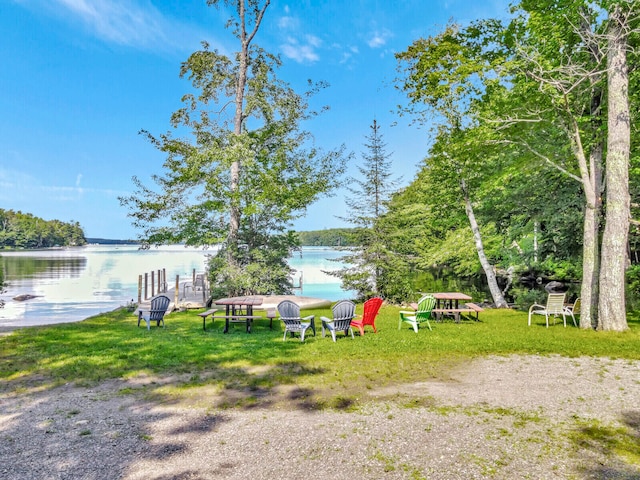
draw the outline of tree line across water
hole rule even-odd
[[[28,249],[47,248],[59,246],[80,246],[86,244],[86,241],[83,230],[78,222],[65,222],[58,220],[45,220],[28,213],[17,211],[0,209],[0,248],[7,249]]]

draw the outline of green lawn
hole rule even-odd
[[[308,335],[303,344],[297,337],[283,342],[281,325],[276,321],[271,331],[266,320],[255,322],[252,334],[246,333],[242,324],[234,324],[229,334],[222,334],[223,323],[219,321],[204,332],[197,311],[173,313],[166,317],[166,328],[137,328],[135,317],[125,309],[97,316],[78,323],[21,329],[0,338],[0,377],[3,390],[42,387],[69,382],[88,385],[101,380],[142,376],[163,377],[172,376],[179,380],[172,385],[180,390],[192,386],[211,386],[218,390],[231,389],[259,394],[275,387],[294,387],[310,397],[321,398],[325,392],[332,398],[355,397],[364,390],[400,382],[418,381],[435,377],[446,377],[447,368],[469,358],[487,355],[533,354],[546,355],[556,354],[571,357],[588,356],[640,359],[640,323],[637,315],[630,318],[630,330],[623,333],[583,331],[572,326],[564,328],[560,322],[546,329],[543,316],[536,316],[534,325],[527,327],[527,313],[499,310],[485,310],[478,321],[432,323],[433,331],[423,328],[417,334],[406,324],[398,331],[398,308],[384,305],[377,319],[378,333],[374,335],[368,327],[364,337],[346,338],[340,334],[337,343],[332,343],[330,335],[322,339],[319,316],[330,316],[330,309],[303,312],[316,315],[317,336]]]

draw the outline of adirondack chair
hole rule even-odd
[[[336,342],[336,332],[344,330],[345,336],[350,332],[353,339],[354,337],[351,322],[355,315],[355,304],[351,301],[347,300],[343,300],[334,305],[332,309],[333,320],[323,316],[321,317],[322,325],[322,336],[325,337],[325,330],[329,330],[332,336],[333,341]]]
[[[288,331],[293,337],[295,333],[299,333],[301,338],[301,342],[304,342],[305,333],[307,329],[311,328],[314,335],[316,334],[314,320],[315,316],[313,315],[301,318],[299,305],[289,300],[284,300],[277,305],[277,310],[281,319],[285,326],[283,340],[285,342]]]
[[[535,303],[530,307],[528,317],[528,325],[531,326],[531,319],[532,315],[544,315],[546,319],[546,327],[549,328],[549,316],[555,318],[560,315],[562,316],[564,325],[566,328],[566,317],[569,313],[565,308],[564,304],[566,293],[549,293],[546,304],[545,306]],[[575,318],[574,323],[575,325]]]
[[[374,297],[364,302],[363,312],[362,316],[358,318],[354,318],[351,322],[351,326],[359,329],[361,337],[364,335],[364,327],[370,324],[376,334],[377,332],[375,321],[376,317],[383,302],[383,299],[379,297]]]
[[[150,330],[150,323],[153,321],[157,322],[157,327],[162,323],[164,329],[165,324],[164,321],[164,316],[170,304],[170,300],[168,296],[164,295],[159,295],[152,298],[149,310],[138,310],[138,328],[140,325],[141,320],[145,320],[148,330]]]
[[[399,326],[400,331],[403,322],[409,323],[413,328],[417,334],[419,324],[426,322],[429,330],[432,330],[429,320],[431,313],[435,306],[437,300],[431,295],[425,295],[418,301],[418,309],[415,311],[400,311]]]

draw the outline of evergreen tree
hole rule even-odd
[[[388,248],[388,232],[382,219],[386,211],[386,205],[398,182],[392,178],[392,163],[375,118],[370,133],[366,138],[366,150],[362,155],[363,163],[358,168],[358,178],[350,178],[353,194],[346,198],[349,216],[342,219],[355,226],[351,233],[351,242],[355,247],[345,249],[347,253],[338,259],[349,266],[330,273],[341,279],[343,288],[356,291],[361,300],[374,295],[379,295],[392,302],[404,301],[410,293],[409,282],[406,274],[407,268],[403,261]]]

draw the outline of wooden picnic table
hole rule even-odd
[[[472,297],[463,293],[459,292],[439,292],[432,295],[437,300],[436,307],[437,309],[442,308],[459,308],[459,300],[468,301],[472,300]]]
[[[253,295],[251,296],[244,296],[224,298],[216,300],[212,303],[225,306],[226,312],[224,316],[225,320],[225,328],[223,333],[228,333],[230,321],[246,321],[246,329],[247,333],[251,333],[251,326],[253,319],[263,317],[253,315],[253,307],[261,305],[264,297]]]
[[[452,315],[457,324],[459,323],[461,314],[466,313],[474,313],[477,321],[479,317],[479,312],[483,311],[483,308],[473,303],[467,302],[462,306],[460,305],[460,301],[465,301],[472,300],[472,297],[460,292],[438,292],[432,294],[436,301],[435,307],[432,311],[438,321],[440,321],[444,315]],[[417,311],[417,304],[414,303],[410,305]]]

